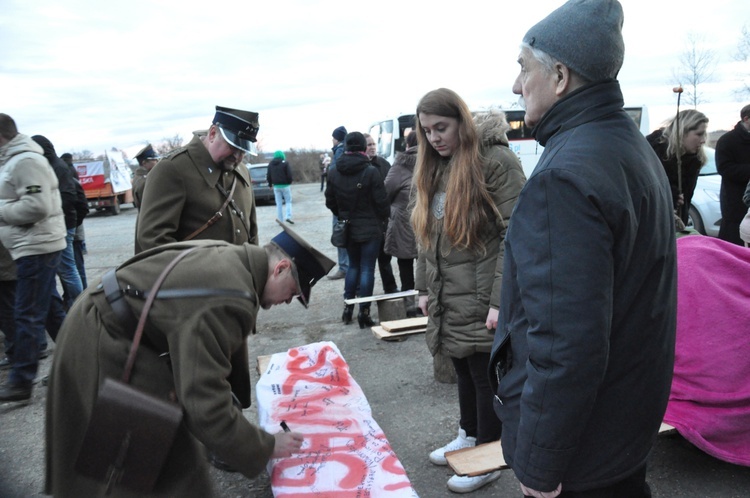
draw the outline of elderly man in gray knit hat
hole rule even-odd
[[[495,410],[503,425],[502,442],[504,456],[528,497],[651,497],[646,480],[646,462],[662,420],[670,392],[676,324],[676,253],[670,188],[661,164],[631,118],[623,111],[623,99],[617,77],[624,58],[622,6],[615,0],[570,0],[534,26],[525,34],[518,61],[522,69],[512,89],[526,105],[525,120],[545,150],[519,197],[507,231],[499,317],[489,371],[496,393]]]

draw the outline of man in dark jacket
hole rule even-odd
[[[745,105],[741,111],[741,119],[733,130],[720,137],[716,146],[716,157],[717,169],[722,178],[720,198],[722,217],[719,238],[743,246],[739,233],[739,226],[748,209],[742,199],[750,179],[750,105]]]
[[[277,219],[281,221],[284,220],[288,223],[293,224],[292,215],[292,198],[291,185],[293,181],[292,168],[286,160],[283,151],[277,150],[267,169],[267,183],[273,188],[277,210]],[[286,213],[285,218],[283,213],[284,209],[284,205],[286,205]]]
[[[337,162],[344,153],[344,139],[347,134],[347,129],[343,126],[339,126],[332,131],[332,158],[328,168],[329,178],[331,171],[335,170]],[[330,279],[343,279],[347,272],[349,265],[348,255],[346,249],[342,248],[337,248],[338,264],[339,267],[336,273],[327,277]],[[332,225],[335,226],[338,221],[338,216],[332,215]]]
[[[69,306],[82,292],[83,286],[75,259],[73,244],[76,228],[89,211],[86,201],[82,202],[77,192],[76,181],[68,165],[57,155],[54,147],[50,140],[40,134],[30,137],[42,147],[45,156],[55,173],[58,179],[66,230],[66,248],[63,250],[57,272],[63,287],[65,299]],[[47,347],[44,340],[42,346]],[[57,299],[54,295],[52,299]]]
[[[502,452],[529,497],[618,496],[651,497],[645,480],[647,459],[666,409],[673,370],[676,317],[676,251],[670,186],[657,156],[623,109],[623,97],[616,78],[624,58],[622,6],[615,0],[570,0],[526,33],[518,62],[522,69],[512,89],[526,101],[525,120],[545,150],[519,197],[507,231],[499,319],[491,356],[490,377],[496,388],[495,410],[502,422]]]
[[[85,268],[84,255],[86,254],[85,237],[85,231],[83,225],[83,219],[88,213],[88,201],[84,190],[80,182],[78,172],[73,162],[72,154],[68,153],[64,153],[60,157],[68,166],[76,182],[76,189],[77,195],[80,205],[85,206],[85,212],[79,213],[84,215],[83,217],[79,216],[77,223],[73,245],[76,264],[81,280],[83,289],[87,288],[87,278]]]

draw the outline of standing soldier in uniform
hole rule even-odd
[[[196,239],[222,240],[235,244],[249,243],[257,244],[257,227],[255,205],[249,173],[242,162],[245,152],[252,152],[259,126],[257,113],[226,108],[217,106],[213,121],[205,137],[194,136],[188,145],[163,158],[149,174],[148,183],[143,193],[136,231],[135,254],[167,243]]]
[[[140,209],[144,189],[147,175],[157,163],[159,159],[151,144],[148,144],[137,153],[135,157],[139,165],[134,174],[132,185],[133,197],[136,208]]]

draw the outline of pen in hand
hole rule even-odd
[[[285,421],[281,420],[280,425],[284,432],[291,432],[290,428],[288,426]]]

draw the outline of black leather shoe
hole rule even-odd
[[[31,398],[32,388],[31,386],[21,387],[23,386],[14,386],[6,384],[0,388],[0,401],[22,401],[27,400]]]

